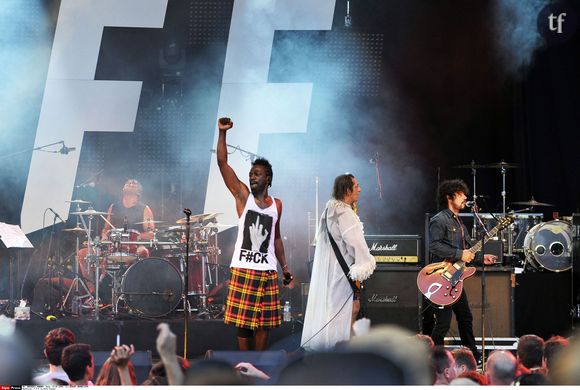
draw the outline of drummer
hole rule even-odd
[[[122,196],[120,201],[112,203],[109,207],[105,223],[101,233],[102,240],[107,240],[113,225],[118,230],[123,232],[136,233],[129,236],[134,237],[139,241],[146,241],[152,239],[155,226],[153,213],[150,207],[144,204],[140,201],[143,190],[142,186],[136,179],[129,179],[125,183],[122,189]],[[87,249],[83,248],[79,253],[79,263],[82,275],[92,281],[94,277],[93,272],[89,272],[86,261]],[[139,258],[145,258],[149,257],[149,250],[143,245],[139,245],[136,249],[136,253]]]
[[[140,237],[141,240],[149,240],[153,238],[153,232],[155,227],[152,209],[140,201],[143,189],[142,185],[136,179],[130,179],[125,182],[122,191],[122,200],[111,204],[108,209],[107,221],[104,225],[101,235],[103,239],[107,237],[112,224],[115,228],[126,230],[130,229],[137,230],[142,230]],[[148,250],[144,246],[143,249]]]

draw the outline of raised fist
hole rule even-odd
[[[233,123],[230,118],[226,117],[223,117],[218,120],[218,129],[221,130],[228,130],[233,127]]]

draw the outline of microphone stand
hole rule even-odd
[[[48,144],[44,145],[30,149],[28,149],[13,153],[0,157],[0,160],[6,159],[26,153],[36,151],[40,151],[48,153],[60,153],[60,151],[52,151],[42,150],[47,147],[56,145],[61,144],[64,146],[64,141],[58,141]]]
[[[478,221],[481,228],[475,231],[479,231],[481,243],[481,250],[480,250],[482,258],[481,277],[481,340],[482,354],[481,352],[482,369],[485,370],[485,358],[486,354],[485,345],[485,320],[486,302],[486,280],[484,255],[485,255],[484,249],[485,243],[485,239],[488,233],[478,213],[478,208],[477,203],[474,203],[472,210],[474,221],[474,230],[477,225]]]
[[[53,279],[59,271],[55,262],[57,262],[58,250],[59,242],[55,243],[55,233],[55,228],[56,224],[57,216],[53,213],[54,214],[49,243],[48,248],[47,266],[48,282],[48,291],[49,291],[47,304],[45,306],[46,311],[50,314],[56,314],[56,302],[53,302],[53,296],[52,292],[54,287],[54,283]],[[60,276],[58,286],[60,293],[60,288],[62,283]],[[53,246],[55,247],[53,252]]]
[[[183,211],[186,216],[186,245],[184,267],[185,270],[184,275],[184,286],[182,294],[184,317],[184,354],[183,358],[187,361],[187,350],[188,332],[189,310],[188,291],[189,287],[188,282],[188,272],[189,252],[190,230],[190,222],[191,210],[185,207]]]

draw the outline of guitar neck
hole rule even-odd
[[[480,251],[483,244],[484,244],[492,238],[500,231],[502,227],[501,224],[499,224],[496,226],[487,233],[482,242],[480,239],[475,245],[470,248],[469,247],[469,252],[476,253]]]

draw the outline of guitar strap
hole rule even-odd
[[[325,214],[324,221],[327,231],[330,242],[335,254],[338,261],[352,289],[355,294],[360,291],[356,284],[349,276],[349,268],[347,264],[328,228],[327,221],[327,213],[328,209],[326,209]]]

